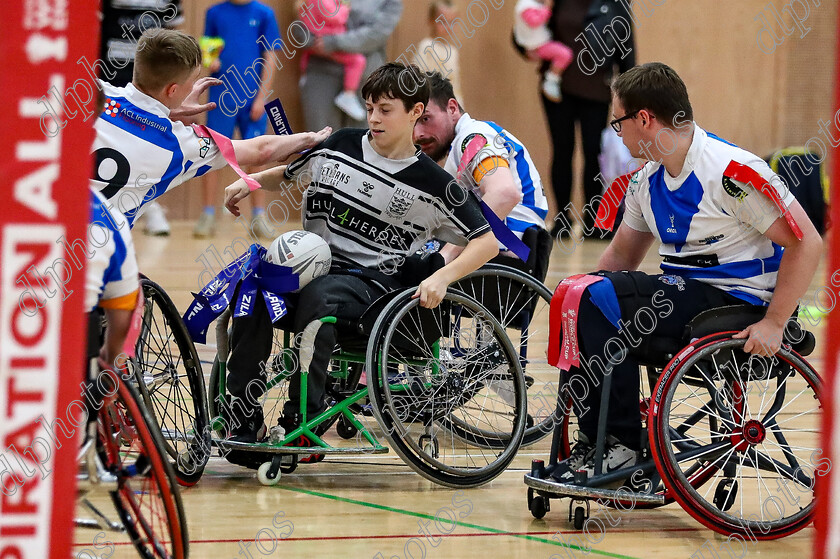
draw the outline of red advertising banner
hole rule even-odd
[[[0,132],[4,147],[0,162],[3,208],[0,212],[0,492],[0,559],[67,559],[71,552],[75,496],[76,456],[85,420],[84,409],[78,406],[84,361],[84,261],[71,253],[77,239],[85,243],[89,208],[88,182],[93,119],[84,116],[97,105],[96,87],[83,66],[77,63],[81,58],[95,59],[98,35],[97,2],[86,0],[11,0],[3,3],[3,15],[0,19],[0,50],[2,54]]]
[[[825,359],[823,374],[824,383],[822,400],[823,404],[823,422],[821,438],[823,453],[831,462],[831,471],[817,486],[817,502],[815,518],[816,533],[813,556],[817,559],[835,559],[840,557],[840,479],[838,469],[840,465],[840,418],[840,381],[837,368],[840,361],[840,314],[835,308],[829,313],[826,331],[827,341],[824,351]],[[832,226],[829,239],[829,257],[828,270],[837,270],[840,266],[840,199],[837,194],[840,189],[840,146],[833,149],[830,200]],[[840,47],[840,32],[836,38],[834,107],[840,111]],[[840,23],[840,12],[837,19]]]

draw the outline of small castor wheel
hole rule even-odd
[[[425,434],[420,436],[419,441],[419,446],[422,448],[423,452],[432,458],[437,459],[439,454],[438,442],[436,438]]]
[[[577,501],[573,500],[570,504],[569,520],[573,522],[573,525],[576,530],[582,530],[584,525],[585,520],[589,517],[590,511],[589,500]]]
[[[550,509],[549,499],[541,495],[534,495],[530,500],[529,505],[529,509],[533,517],[538,520],[543,518]]]
[[[579,506],[575,509],[574,514],[573,525],[576,530],[582,530],[584,525],[585,517],[585,509],[581,506]]]
[[[718,483],[713,500],[714,505],[720,510],[724,512],[728,511],[734,503],[738,492],[738,484],[737,480],[729,479],[723,479]]]
[[[339,436],[345,440],[349,440],[353,438],[357,435],[358,431],[357,427],[350,422],[346,417],[342,416],[338,419],[336,426],[336,431]]]
[[[273,486],[280,482],[281,476],[280,468],[281,464],[280,455],[273,457],[270,462],[266,462],[259,466],[257,473],[257,477],[260,483],[265,486]]]

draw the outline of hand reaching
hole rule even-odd
[[[304,144],[303,150],[310,149],[315,146],[319,144],[328,138],[332,133],[332,127],[328,126],[317,132],[308,132],[306,137],[304,141],[305,145]]]
[[[212,86],[223,84],[220,80],[210,77],[205,77],[196,81],[190,93],[185,99],[181,106],[170,111],[169,119],[179,121],[188,126],[196,121],[195,117],[206,112],[216,108],[216,103],[210,102],[202,104],[199,101],[202,94]]]
[[[240,216],[240,211],[237,204],[242,200],[250,195],[250,189],[243,179],[239,179],[227,187],[225,189],[224,206],[235,216]]]

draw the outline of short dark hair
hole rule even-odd
[[[402,101],[406,111],[410,110],[417,102],[428,105],[430,89],[428,80],[416,65],[406,65],[396,62],[390,62],[376,69],[365,81],[361,90],[362,97],[366,100],[370,99],[374,103],[383,97],[398,99]]]
[[[611,87],[613,92],[621,102],[627,115],[645,108],[657,117],[665,127],[674,128],[677,124],[676,119],[679,118],[681,122],[693,120],[693,112],[685,84],[673,69],[661,62],[652,62],[631,68],[614,79]]]
[[[133,77],[133,82],[142,89],[149,91],[158,91],[169,84],[186,78],[193,71],[200,66],[202,57],[199,45],[195,38],[179,31],[161,28],[154,28],[144,32],[138,40]]]
[[[457,99],[454,93],[453,85],[449,79],[445,77],[439,72],[425,72],[426,81],[430,84],[430,101],[434,102],[441,108],[446,107],[450,99]],[[459,108],[463,113],[463,109],[459,103]]]

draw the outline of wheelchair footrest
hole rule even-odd
[[[212,445],[224,450],[234,450],[255,452],[259,452],[269,454],[385,454],[389,452],[388,447],[382,446],[350,447],[322,447],[318,446],[308,447],[281,446],[264,443],[243,443],[213,438]]]
[[[547,494],[553,498],[567,497],[577,499],[630,500],[640,503],[655,505],[665,505],[664,495],[654,495],[632,492],[626,489],[620,490],[598,488],[562,483],[549,479],[543,479],[526,473],[524,479],[525,485],[543,494]]]

